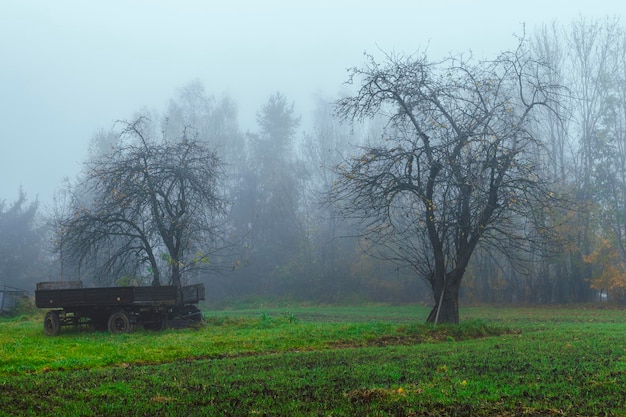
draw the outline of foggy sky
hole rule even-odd
[[[427,47],[429,56],[440,57],[452,52],[473,51],[478,57],[490,57],[499,51],[515,47],[513,35],[522,33],[522,23],[530,33],[540,25],[556,21],[566,25],[580,15],[596,18],[619,16],[624,26],[626,7],[623,0],[587,0],[506,2],[501,0],[388,0],[384,1],[356,0],[263,0],[131,0],[86,1],[74,0],[10,0],[0,2],[0,200],[13,202],[21,185],[31,200],[38,196],[44,207],[51,207],[52,194],[61,186],[64,176],[74,180],[85,157],[89,141],[96,130],[110,128],[115,120],[132,118],[134,113],[144,108],[162,111],[179,88],[196,79],[201,81],[209,94],[220,96],[225,93],[237,101],[241,130],[253,130],[256,110],[277,90],[293,101],[305,127],[315,97],[335,98],[346,80],[346,68],[363,64],[363,51],[379,55],[381,50],[411,53]]]

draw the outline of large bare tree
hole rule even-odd
[[[544,219],[541,208],[554,197],[537,164],[542,147],[532,130],[534,109],[552,106],[557,87],[544,83],[543,76],[549,69],[529,57],[522,48],[523,41],[517,50],[500,54],[495,60],[478,62],[461,56],[451,57],[438,62],[430,62],[424,54],[409,56],[388,55],[382,65],[370,56],[364,67],[351,69],[350,83],[361,82],[356,94],[337,101],[337,113],[351,122],[382,116],[389,122],[381,142],[362,147],[360,153],[337,167],[340,175],[330,196],[342,211],[342,215],[363,220],[366,237],[383,257],[409,266],[431,286],[435,303],[427,321],[457,323],[459,319],[458,303],[459,291],[466,268],[479,242],[501,249],[525,247],[528,236],[541,236],[548,229],[534,221]]]
[[[222,232],[226,203],[220,194],[221,164],[215,152],[183,131],[180,138],[172,141],[165,139],[155,140],[151,135],[149,121],[143,117],[131,122],[124,122],[119,143],[108,153],[97,156],[88,162],[84,180],[75,191],[80,190],[82,196],[77,193],[71,204],[71,210],[57,221],[58,248],[65,260],[74,260],[78,265],[93,264],[94,256],[102,259],[97,268],[102,276],[110,276],[123,271],[152,275],[152,285],[162,285],[163,268],[169,269],[168,283],[180,287],[184,284],[182,279],[184,271],[191,268],[207,267],[211,255],[222,247]]]

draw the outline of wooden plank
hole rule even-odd
[[[90,288],[68,288],[51,288],[46,285],[38,285],[35,294],[36,307],[41,308],[65,308],[99,306],[111,306],[163,304],[175,304],[178,296],[178,291],[176,287],[172,286],[142,287],[112,287]],[[203,284],[198,284],[181,288],[182,300],[184,304],[193,304],[205,299],[205,289]]]

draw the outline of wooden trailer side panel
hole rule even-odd
[[[35,296],[36,306],[39,308],[65,308],[95,306],[106,306],[142,304],[175,304],[177,294],[176,287],[170,286],[164,286],[160,287],[113,287],[91,288],[61,289],[37,290]]]
[[[35,296],[36,306],[39,308],[56,308],[86,306],[109,305],[123,305],[132,304],[134,297],[134,291],[132,287],[113,287],[109,288],[96,288],[74,289],[46,290],[37,290]]]

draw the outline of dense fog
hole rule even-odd
[[[0,283],[32,291],[37,281],[82,280],[91,286],[168,284],[172,269],[183,283],[205,282],[208,301],[215,304],[263,299],[333,303],[434,301],[428,257],[407,255],[408,249],[428,251],[417,243],[373,237],[372,229],[387,226],[371,221],[366,208],[356,216],[345,216],[348,194],[332,194],[353,171],[346,171],[351,159],[362,162],[381,149],[396,151],[391,142],[408,134],[392,123],[393,105],[354,120],[341,113],[340,98],[356,96],[361,80],[349,85],[347,68],[386,65],[398,57],[426,56],[433,63],[461,54],[471,62],[502,59],[499,52],[521,50],[550,69],[540,82],[562,88],[548,111],[538,112],[525,132],[538,139],[531,158],[519,165],[530,182],[536,174],[555,181],[548,195],[563,197],[564,205],[537,205],[506,219],[508,228],[527,228],[538,217],[561,237],[557,245],[527,239],[522,245],[511,236],[494,244],[478,244],[464,273],[459,298],[465,302],[511,303],[626,302],[626,71],[626,26],[620,18],[622,4],[601,1],[592,12],[575,2],[564,11],[525,4],[501,9],[495,1],[476,6],[422,5],[399,2],[375,6],[347,2],[345,6],[242,2],[220,8],[197,4],[160,6],[117,3],[88,7],[67,1],[51,6],[28,1],[18,6],[2,5],[1,49],[7,63],[0,71],[3,120],[0,201]],[[142,154],[155,158],[144,170],[177,171],[167,163],[190,151],[212,169],[204,173],[194,198],[171,220],[171,230],[187,222],[192,233],[179,237],[184,246],[175,256],[159,233],[141,235],[152,264],[136,251],[111,261],[125,246],[129,232],[109,223],[106,239],[97,241],[70,234],[82,212],[134,204],[128,196],[141,191],[101,182],[107,172],[113,178]],[[500,204],[517,204],[523,192]],[[178,168],[193,166],[184,157]],[[158,191],[163,196],[177,185]]]

